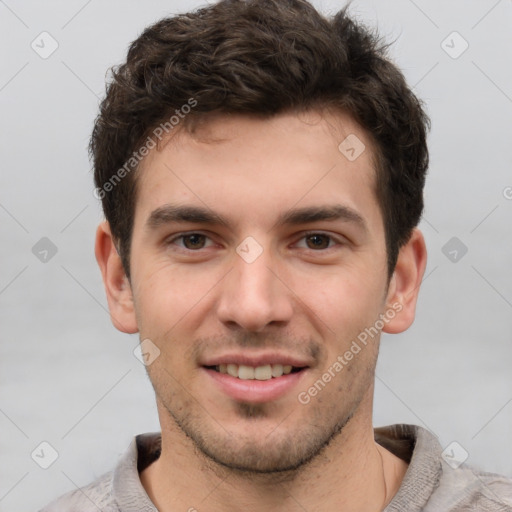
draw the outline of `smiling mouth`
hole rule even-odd
[[[270,365],[266,365],[255,367],[245,365],[229,364],[222,364],[215,366],[205,366],[205,368],[243,380],[269,380],[273,378],[278,378],[291,373],[296,373],[305,369],[305,367],[294,367],[290,365],[284,365],[278,364]]]

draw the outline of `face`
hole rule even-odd
[[[360,127],[345,115],[313,112],[300,115],[280,115],[268,121],[241,116],[220,117],[205,124],[192,135],[182,130],[161,149],[152,151],[140,172],[131,251],[131,290],[140,340],[150,339],[161,353],[147,368],[156,395],[162,429],[184,433],[204,455],[222,465],[247,471],[266,472],[296,469],[315,456],[350,422],[369,414],[379,335],[358,341],[390,309],[383,219],[375,195],[375,175],[371,155],[371,142]],[[350,161],[337,147],[350,134],[355,134],[367,147],[357,159]]]

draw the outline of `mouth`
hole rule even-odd
[[[257,367],[239,364],[222,364],[211,366],[205,366],[205,368],[221,374],[226,374],[241,380],[251,380],[266,381],[283,377],[281,376],[300,372],[306,368],[297,366],[277,364],[269,364],[258,366]]]
[[[204,386],[220,392],[224,396],[239,402],[254,403],[269,403],[288,397],[294,397],[296,392],[302,388],[309,372],[310,367],[307,362],[288,356],[268,355],[257,357],[251,357],[238,354],[229,356],[220,356],[214,360],[204,361],[202,367],[205,380]]]
[[[222,396],[239,402],[254,403],[269,403],[278,400],[292,400],[296,392],[304,387],[310,371],[314,366],[314,360],[291,354],[275,351],[258,352],[253,351],[220,354],[206,358],[199,362],[204,380],[205,389],[211,389],[212,393],[220,392]]]

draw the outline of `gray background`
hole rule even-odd
[[[0,218],[1,239],[0,316],[0,511],[36,510],[62,493],[85,484],[111,468],[136,433],[159,430],[153,393],[142,364],[132,354],[139,338],[117,332],[111,325],[100,275],[93,254],[95,228],[102,218],[99,203],[92,195],[93,186],[86,148],[108,67],[122,61],[128,45],[146,25],[165,15],[201,5],[191,1],[34,1],[0,0],[1,65],[0,70],[1,145]],[[433,125],[430,137],[431,165],[426,192],[426,211],[421,225],[429,247],[429,261],[414,326],[404,334],[384,337],[377,371],[375,425],[403,422],[423,425],[438,435],[443,447],[456,440],[469,454],[468,462],[512,477],[512,379],[510,368],[512,357],[512,200],[511,145],[512,83],[512,4],[510,0],[449,1],[404,0],[386,1],[355,0],[351,11],[371,26],[377,25],[387,40],[397,39],[390,52],[419,96],[425,100]],[[41,31],[49,32],[60,47],[44,60],[31,47],[32,40],[41,47]],[[47,236],[58,250],[45,264],[32,253],[33,246]],[[50,450],[39,444],[45,440],[59,453],[56,461],[45,471],[31,458],[48,463]],[[314,3],[326,13],[334,13],[343,3],[325,0]],[[459,240],[454,247],[442,248],[453,236]],[[455,31],[470,45],[460,56],[464,43]],[[44,39],[44,49],[50,49],[51,40]],[[461,243],[469,249],[462,257]]]

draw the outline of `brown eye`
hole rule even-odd
[[[328,235],[320,234],[312,234],[305,237],[307,241],[308,248],[313,249],[325,249],[329,247],[331,239]]]
[[[175,249],[182,251],[197,252],[202,249],[205,249],[212,245],[212,240],[206,235],[201,233],[195,232],[190,233],[184,233],[177,235],[170,239],[166,241],[166,245]]]
[[[183,241],[183,245],[190,250],[199,249],[203,248],[205,244],[206,236],[198,233],[193,233],[195,234],[183,235],[180,237]]]

